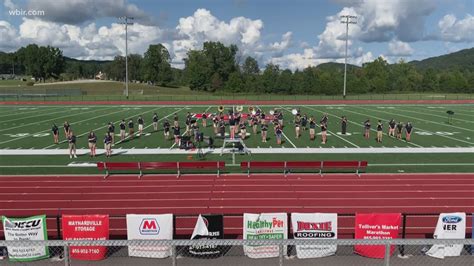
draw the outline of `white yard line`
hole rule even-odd
[[[404,112],[409,112],[418,114],[425,115],[433,116],[445,119],[447,119],[447,115],[443,116],[435,114],[433,114],[429,111],[428,111],[425,113],[421,113],[416,111],[399,108],[401,109],[396,109],[397,113],[401,111]],[[461,121],[467,123],[474,123],[474,121],[470,120],[461,119],[455,118],[451,118],[452,120]]]
[[[22,125],[14,127],[10,127],[6,129],[0,130],[0,132],[7,131],[14,129],[28,126],[33,125],[35,125],[39,123],[43,123],[51,121],[58,120],[62,118],[69,118],[74,116],[81,115],[93,112],[97,112],[99,110],[95,109],[93,110],[92,110],[75,114],[71,114],[54,118],[35,122]],[[102,109],[102,111],[105,110],[115,108],[117,107],[113,106],[111,107],[110,107]],[[39,132],[37,133],[40,133],[48,130],[44,130]]]
[[[13,116],[17,115],[21,112],[21,114],[37,113],[40,110],[37,110],[22,112],[20,111],[22,110],[14,110],[16,111],[12,111],[12,113],[5,114],[0,116],[0,117]],[[47,110],[41,110],[42,111],[48,111],[52,109],[54,110],[55,109],[60,108],[64,108],[64,106],[58,106],[56,107],[52,107],[51,109]],[[0,122],[4,122],[5,121],[0,121]]]
[[[35,118],[33,117],[47,116],[53,114],[68,112],[72,112],[71,111],[67,106],[68,110],[65,110],[53,112],[49,112],[36,115],[24,117],[20,117],[13,119],[0,121],[0,123],[6,123],[8,122],[21,120],[26,119]],[[33,122],[35,123],[25,124],[21,124],[24,125],[29,125],[39,123],[37,122]],[[9,130],[11,128],[9,128],[5,130]],[[3,130],[2,130],[0,131],[5,131]],[[21,114],[23,114],[22,112]]]
[[[453,148],[455,147],[445,148],[438,147],[436,148],[415,148],[411,147],[399,148],[366,148],[362,147],[360,148],[295,148],[291,149],[285,148],[269,148],[249,149],[255,154],[270,154],[274,153],[289,154],[309,154],[313,153],[322,154],[391,154],[393,153],[398,154],[425,154],[464,153],[474,153],[474,147]],[[67,154],[68,149],[14,149],[0,149],[0,156],[13,155],[62,155]],[[161,148],[147,149],[137,148],[135,149],[119,149],[123,155],[158,154],[183,154],[196,153],[198,149],[189,151],[177,149]],[[77,155],[86,155],[89,153],[89,149],[77,149]],[[218,154],[220,152],[213,149],[204,148],[202,152],[210,153],[214,153]],[[105,151],[102,149],[97,149],[98,154]]]
[[[326,113],[330,115],[339,119],[340,119],[340,117],[329,112],[323,112],[313,108],[306,105],[302,107],[309,109],[319,112],[323,114]],[[423,148],[423,146],[417,144],[412,142],[407,142],[402,140],[396,139],[398,140],[411,145],[415,146],[419,148]],[[354,124],[363,128],[364,126],[360,124],[354,122],[350,120],[348,120],[349,123]],[[376,132],[376,130],[372,128],[370,129],[375,132]],[[386,136],[388,135],[386,133],[382,133]],[[346,109],[343,110],[351,112],[350,111]]]
[[[433,131],[426,130],[417,126],[416,125],[415,130],[418,129],[422,131],[429,132],[427,133],[433,134],[438,136],[443,137],[457,141],[465,143],[472,145],[474,145],[474,143],[466,141],[459,139],[444,135],[436,133],[437,132],[431,132]],[[361,115],[369,116],[369,115],[360,113],[353,111],[347,110],[347,111]],[[383,118],[382,118],[371,115],[370,116],[371,116],[381,120],[388,120]]]

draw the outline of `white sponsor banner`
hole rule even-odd
[[[9,241],[14,240],[47,240],[46,215],[40,215],[24,218],[10,218],[3,216],[2,218],[5,240]],[[47,258],[49,257],[49,251],[48,247],[42,246],[32,246],[24,247],[19,246],[15,247],[7,247],[9,259],[13,261],[29,261]]]
[[[126,218],[127,222],[127,240],[134,240],[149,239],[158,240],[171,240],[173,236],[173,214],[148,215],[127,214]],[[139,245],[141,246],[130,245],[128,249],[129,253],[129,256],[153,258],[165,258],[171,255],[171,246],[147,246]]]
[[[243,221],[244,222],[243,229],[244,239],[287,239],[287,213],[267,213],[257,214],[245,213]],[[279,246],[256,246],[244,245],[244,253],[251,258],[262,258],[279,257]]]
[[[293,233],[295,239],[337,239],[337,213],[292,213],[291,217]],[[324,257],[334,255],[337,249],[337,245],[296,245],[296,254],[298,258],[311,258]]]
[[[434,234],[434,239],[464,239],[466,231],[466,213],[456,212],[458,213],[441,213],[438,219],[437,225]],[[427,252],[426,254],[433,257],[442,259],[445,257],[460,256],[463,246],[464,245],[433,245]]]

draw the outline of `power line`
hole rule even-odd
[[[345,53],[345,60],[344,77],[344,81],[343,96],[344,100],[346,98],[346,94],[347,66],[347,61],[348,41],[348,34],[349,24],[357,24],[357,16],[347,15],[343,15],[339,17],[341,18],[341,22],[342,23],[346,24],[346,34]]]
[[[120,23],[125,25],[125,56],[126,70],[126,74],[125,87],[126,85],[125,93],[127,100],[129,97],[129,93],[128,82],[129,84],[128,75],[128,25],[133,25],[133,23],[128,21],[134,19],[133,17],[123,16],[118,18],[120,19],[118,20],[123,21]]]

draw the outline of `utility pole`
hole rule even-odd
[[[123,16],[119,18],[122,22],[121,23],[125,25],[125,58],[126,68],[125,93],[127,100],[129,97],[129,93],[128,82],[129,84],[128,75],[128,25],[133,25],[133,23],[128,21],[134,19],[133,17]]]
[[[348,34],[349,24],[357,24],[357,23],[355,19],[357,19],[357,16],[347,15],[342,15],[341,17],[340,15],[341,20],[341,24],[342,23],[346,24],[346,33],[345,52],[345,59],[344,78],[343,98],[344,100],[346,97],[346,92],[347,72],[347,63],[348,43]]]

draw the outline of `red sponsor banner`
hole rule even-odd
[[[62,218],[63,240],[107,240],[109,237],[109,215],[63,215]],[[107,247],[103,246],[70,246],[70,257],[74,259],[83,260],[101,260],[106,257]]]
[[[363,214],[357,213],[355,221],[355,239],[394,239],[398,238],[401,220],[401,213],[385,213]],[[385,254],[385,246],[381,245],[355,245],[354,251],[358,254],[366,257],[375,258],[384,258]],[[390,251],[391,256],[395,250],[395,246],[391,246]]]

